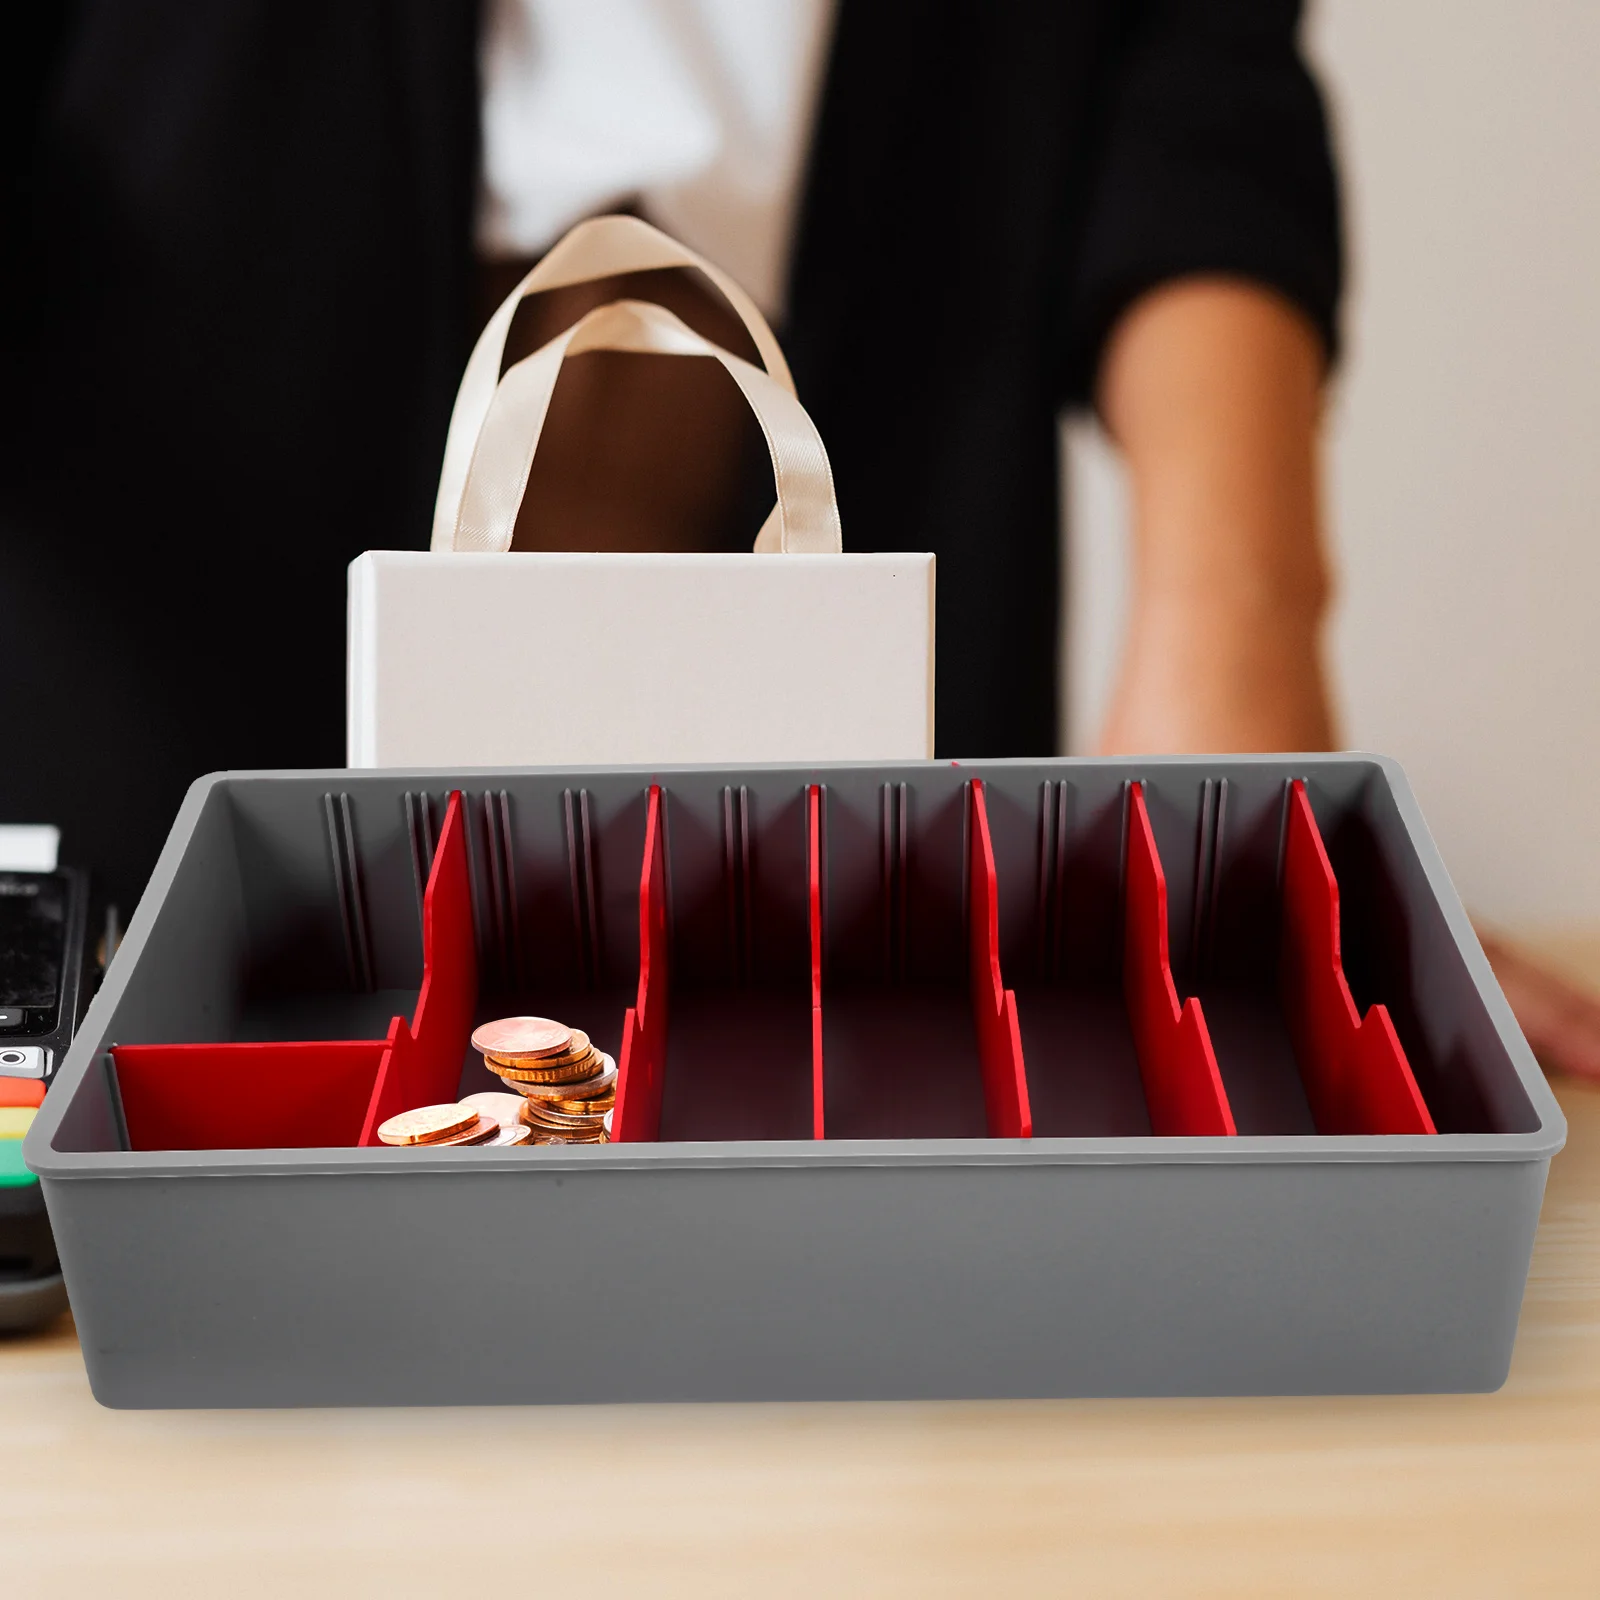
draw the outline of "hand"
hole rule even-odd
[[[1511,947],[1498,936],[1478,926],[1479,938],[1496,976],[1533,1052],[1547,1072],[1560,1073],[1600,1083],[1600,998],[1579,989],[1531,957]]]

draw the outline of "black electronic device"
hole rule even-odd
[[[40,1186],[21,1161],[22,1131],[41,1101],[81,1019],[98,963],[88,948],[89,887],[86,873],[65,867],[51,872],[0,871],[0,1331],[26,1327],[49,1319],[66,1307],[66,1295]],[[115,943],[115,919],[108,919],[106,959]]]

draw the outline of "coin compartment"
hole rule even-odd
[[[912,785],[888,781],[867,792],[819,783],[807,792],[813,844],[813,1025],[817,1136],[831,1139],[1015,1136],[1027,1132],[1027,1108],[1013,1003],[1005,989],[998,953],[996,882],[981,783],[961,785],[932,803]]]
[[[650,788],[639,898],[640,957],[638,993],[625,1021],[614,1135],[616,1142],[803,1139],[814,1132],[811,884],[814,872],[809,804],[804,787],[676,784]]]
[[[1426,1058],[1426,1029],[1396,1024],[1415,1015],[1403,951],[1382,957],[1368,906],[1384,872],[1371,853],[1346,848],[1344,872],[1358,887],[1345,901],[1305,783],[1297,778],[1270,792],[1211,775],[1178,793],[1165,773],[1097,793],[1062,779],[1041,783],[1031,808],[1012,795],[997,810],[1002,902],[1012,905],[1007,952],[1016,990],[1035,1137],[1087,1137],[1434,1133],[1443,1114],[1460,1127],[1483,1126],[1482,1108],[1460,1086],[1447,1091]],[[1356,807],[1338,810],[1346,841],[1373,837]],[[1403,1037],[1409,1032],[1425,1052],[1415,1073]],[[1344,953],[1354,949],[1356,982],[1346,976]]]
[[[636,785],[601,792],[562,789],[536,811],[515,812],[505,791],[406,791],[397,816],[374,817],[343,791],[287,815],[271,788],[208,818],[216,856],[209,881],[181,887],[207,905],[194,921],[168,930],[174,956],[191,976],[194,1009],[167,1025],[158,1018],[141,1031],[165,1042],[118,1041],[110,1047],[108,1081],[121,1136],[131,1149],[312,1148],[377,1144],[376,1126],[397,1111],[499,1085],[468,1045],[471,1027],[489,1017],[539,1009],[585,1028],[602,1050],[617,1052],[636,960],[631,919],[606,900],[608,882],[625,905],[634,884],[645,809]]]

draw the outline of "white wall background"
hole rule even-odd
[[[1353,291],[1346,320],[1348,352],[1333,404],[1328,497],[1342,592],[1332,644],[1347,741],[1403,761],[1463,896],[1476,911],[1515,924],[1600,921],[1600,4],[1593,0],[1319,0],[1306,39],[1333,103],[1347,189]],[[1069,428],[1067,718],[1072,749],[1090,748],[1103,711],[1121,628],[1126,538],[1126,500],[1113,454],[1086,424]]]

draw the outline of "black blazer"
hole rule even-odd
[[[132,899],[187,783],[211,768],[341,763],[345,564],[364,548],[425,545],[445,424],[473,329],[471,229],[477,164],[476,20],[471,8],[414,0],[87,1],[11,54],[0,332],[5,347],[0,582],[9,640],[0,686],[0,820],[62,820],[68,849]],[[1120,310],[1146,287],[1184,273],[1221,270],[1273,286],[1306,309],[1333,349],[1341,262],[1337,199],[1323,107],[1296,48],[1296,0],[841,0],[794,251],[785,346],[833,461],[848,547],[938,552],[937,743],[945,755],[1049,753],[1056,732],[1057,411],[1089,395],[1103,337]]]

